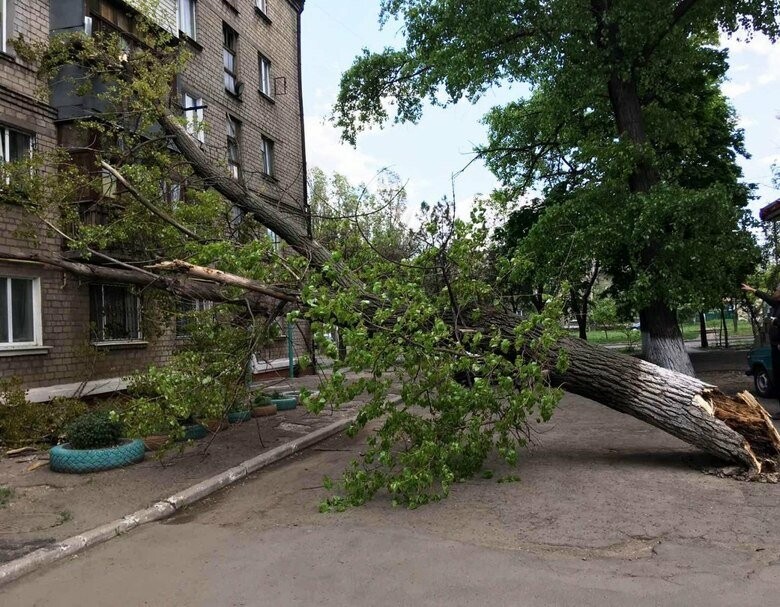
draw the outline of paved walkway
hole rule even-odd
[[[0,486],[9,487],[13,492],[9,502],[0,507],[0,563],[4,562],[138,510],[252,457],[323,427],[354,412],[359,403],[355,402],[337,411],[327,411],[316,417],[301,407],[272,416],[230,426],[227,430],[200,440],[180,453],[173,452],[160,461],[148,452],[145,462],[126,468],[85,475],[70,475],[50,472],[46,452],[12,459],[0,459]],[[314,375],[299,378],[266,380],[263,384],[269,392],[305,388],[316,389],[320,379]]]

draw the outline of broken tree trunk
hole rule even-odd
[[[732,398],[720,392],[717,388],[692,377],[665,369],[636,358],[622,355],[606,348],[591,345],[581,340],[564,338],[558,342],[557,350],[566,350],[570,364],[562,376],[555,378],[566,390],[588,398],[649,423],[688,443],[725,460],[737,462],[755,472],[772,472],[776,470],[780,455],[780,436],[764,408],[746,391]]]
[[[565,389],[642,420],[723,459],[741,464],[753,472],[773,472],[780,460],[780,438],[767,413],[748,393],[729,398],[715,388],[685,374],[677,373],[582,341],[565,338],[559,341],[552,355],[565,351],[569,361],[568,370],[557,379]],[[319,268],[329,263],[335,286],[360,287],[360,282],[332,258],[327,249],[309,237],[303,226],[281,209],[279,195],[270,190],[258,193],[250,191],[210,160],[176,118],[162,107],[159,114],[160,124],[174,140],[178,148],[196,173],[233,204],[251,214]],[[519,318],[503,313],[485,317],[490,328],[497,327],[512,339]],[[377,301],[371,294],[365,293],[366,301]]]
[[[140,269],[136,270],[113,267],[70,260],[41,251],[9,247],[0,247],[0,259],[38,263],[64,270],[71,274],[90,280],[116,282],[133,285],[143,288],[156,288],[168,291],[178,296],[188,299],[201,299],[211,301],[248,305],[256,312],[268,315],[276,310],[278,297],[271,298],[264,291],[262,285],[253,284],[245,279],[241,286],[247,290],[237,296],[227,294],[223,286],[236,286],[235,283],[220,282],[217,276],[211,277],[209,282],[170,275],[157,274]]]

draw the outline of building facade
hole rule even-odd
[[[160,0],[154,18],[157,23],[187,43],[193,58],[175,84],[180,110],[205,152],[252,189],[275,192],[280,204],[305,223],[306,175],[300,74],[300,22],[304,0]],[[63,255],[63,240],[27,217],[22,207],[0,198],[0,377],[20,376],[32,400],[44,400],[59,394],[107,392],[125,386],[125,376],[152,363],[163,364],[177,346],[175,323],[167,330],[151,335],[143,334],[144,299],[127,285],[91,282],[45,264],[19,261],[15,251],[32,250],[51,256]],[[134,17],[138,1],[102,0],[0,0],[0,163],[30,155],[31,151],[70,146],[74,121],[101,108],[95,98],[74,96],[73,89],[55,84],[48,99],[42,101],[40,83],[33,68],[21,62],[10,41],[21,36],[28,42],[45,41],[49,36],[74,31],[92,32],[105,29],[124,32]],[[289,351],[284,338],[259,354],[260,360],[284,359]],[[296,353],[308,351],[306,331],[293,331]]]

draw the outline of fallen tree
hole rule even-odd
[[[607,349],[569,338],[562,338],[552,350],[554,357],[565,351],[568,361],[567,371],[554,379],[568,391],[587,397],[618,411],[631,415],[727,461],[737,462],[755,473],[775,471],[780,460],[780,436],[762,406],[746,392],[732,398],[698,380]],[[329,274],[338,285],[353,288],[360,283],[345,268],[334,261],[331,253],[309,237],[299,225],[280,210],[271,192],[251,193],[213,164],[180,124],[179,120],[164,108],[159,108],[160,124],[172,138],[195,172],[232,203],[253,214],[303,256],[319,267],[328,264],[338,266]],[[508,337],[513,336],[519,320],[506,314],[486,314],[481,322],[482,328],[497,327]],[[381,305],[371,293],[362,293],[365,300],[375,302],[366,313]]]
[[[780,459],[780,436],[762,406],[748,392],[732,397],[696,379],[580,340],[563,337],[548,351],[549,359],[542,361],[547,368],[555,368],[557,358],[564,354],[568,362],[565,372],[551,375],[553,382],[565,389],[642,420],[680,439],[722,459],[740,464],[752,474],[776,471]],[[0,249],[0,258],[39,262],[88,279],[119,281],[144,287],[164,289],[180,296],[251,305],[258,312],[279,314],[278,302],[302,305],[301,295],[290,289],[265,285],[250,279],[176,260],[141,268],[114,267],[72,260],[23,249],[4,247]],[[365,303],[361,312],[371,319],[385,304],[367,290],[358,279],[326,249],[310,237],[298,218],[285,215],[274,191],[251,192],[212,162],[166,107],[158,107],[160,124],[171,137],[196,174],[228,200],[271,229],[316,268],[329,267],[328,276],[334,287],[356,290]],[[481,310],[479,320],[458,326],[460,332],[499,330],[506,339],[514,339],[519,322],[518,318],[502,312]],[[529,354],[511,350],[505,353],[508,359]],[[225,286],[243,289],[240,295],[226,293]]]
[[[433,248],[433,257],[414,260],[418,281],[393,280],[404,271],[403,264],[391,265],[370,284],[310,235],[301,217],[286,211],[285,191],[268,182],[251,191],[208,156],[163,99],[170,79],[154,78],[161,90],[152,89],[148,99],[139,98],[140,87],[117,91],[149,106],[144,119],[154,118],[170,140],[199,182],[279,236],[316,270],[303,287],[284,288],[183,261],[159,259],[141,269],[39,257],[35,260],[84,276],[123,281],[187,294],[202,289],[196,297],[223,300],[235,290],[280,302],[271,312],[296,304],[317,324],[340,326],[354,344],[372,344],[365,353],[354,347],[346,365],[369,372],[349,386],[337,364],[333,379],[312,405],[315,409],[365,393],[371,396],[359,413],[358,427],[382,417],[382,428],[370,437],[362,468],[355,465],[345,478],[354,485],[351,504],[364,501],[382,487],[413,505],[441,496],[424,492],[438,482],[445,493],[450,482],[476,472],[494,446],[509,462],[517,459],[517,447],[526,444],[530,416],[548,420],[560,395],[552,383],[653,425],[724,460],[737,463],[752,475],[775,471],[780,460],[780,437],[762,407],[746,393],[732,398],[695,379],[604,349],[558,335],[554,310],[530,323],[490,305],[486,297],[470,293],[469,272],[458,287],[467,294],[462,300],[454,296],[458,276],[448,273],[446,247],[458,245],[462,264],[476,266],[480,244],[445,236]],[[387,398],[389,383],[383,373],[401,360],[407,377],[399,403]],[[87,56],[66,54],[65,60],[84,64],[115,55],[90,48]],[[157,221],[170,223],[171,215],[144,201],[140,203]],[[139,169],[136,163],[135,173],[116,168],[133,196]],[[206,234],[177,221],[176,232],[200,238]],[[136,79],[133,54],[119,72]],[[430,415],[414,413],[417,406],[426,406]],[[390,475],[377,471],[382,467],[395,469]],[[427,267],[437,280],[424,276]],[[467,385],[454,381],[459,373]]]

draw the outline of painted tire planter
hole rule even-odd
[[[206,419],[199,422],[208,430],[206,431],[213,434],[225,430],[229,424],[225,420],[221,419]]]
[[[296,401],[296,405],[300,405],[300,391],[294,390],[292,391],[286,391],[280,393],[281,398],[294,398]]]
[[[200,424],[193,424],[185,426],[185,432],[183,440],[197,440],[203,438],[207,436],[208,432],[207,428]]]
[[[127,439],[117,446],[99,449],[71,449],[68,443],[53,447],[50,451],[50,469],[55,472],[76,473],[87,473],[113,469],[130,465],[142,461],[144,457],[145,448],[144,441],[139,439],[131,440]]]
[[[273,404],[268,405],[257,406],[252,409],[252,417],[256,418],[269,416],[277,414],[277,407]]]
[[[244,411],[240,411],[232,412],[228,413],[228,421],[232,424],[244,422],[250,420],[252,416],[252,410],[246,410]]]
[[[170,440],[170,435],[150,435],[143,439],[146,449],[150,451],[157,451],[163,448]]]
[[[271,398],[271,402],[276,406],[278,411],[290,410],[294,409],[297,405],[297,397],[283,397],[281,398]]]

